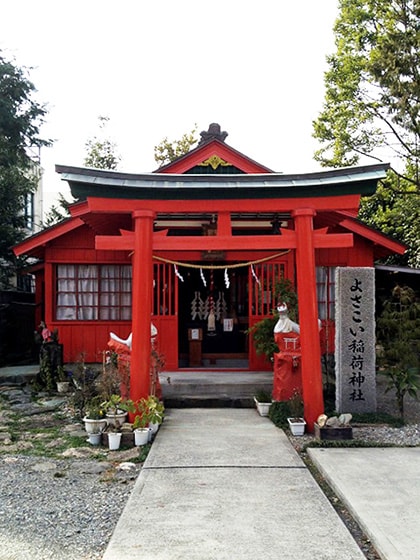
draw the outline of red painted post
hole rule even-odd
[[[296,235],[296,253],[297,287],[299,311],[300,338],[302,357],[302,378],[304,410],[308,431],[312,432],[314,428],[314,423],[320,414],[324,412],[321,360],[316,287],[315,256],[313,233],[313,218],[315,211],[309,208],[296,209],[292,214],[294,220]]]
[[[151,328],[153,285],[153,263],[152,259],[153,237],[153,222],[155,215],[151,210],[137,210],[132,213],[135,225],[134,253],[132,263],[132,344],[130,378],[130,398],[136,400],[149,394],[150,388],[151,342]]]

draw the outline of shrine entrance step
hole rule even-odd
[[[272,391],[273,375],[272,371],[247,371],[203,370],[182,370],[174,372],[164,372],[159,375],[164,402],[167,408],[222,408],[226,407],[243,408],[251,408],[255,406],[253,398],[258,390]]]

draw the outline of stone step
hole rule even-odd
[[[163,399],[167,408],[187,408],[200,407],[204,408],[225,407],[249,408],[254,406],[253,398],[258,390],[272,391],[272,372],[207,371],[189,371],[167,372],[160,375]]]

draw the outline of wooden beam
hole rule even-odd
[[[303,207],[307,207],[322,211],[335,210],[345,210],[358,209],[360,198],[360,195],[343,195],[323,197],[289,198],[282,199],[278,198],[264,199],[237,199],[185,200],[148,200],[87,197],[90,212],[102,213],[119,212],[132,214],[133,210],[145,208],[158,213],[199,213],[240,212],[270,212],[274,213],[287,212]]]
[[[213,236],[171,236],[153,235],[153,251],[175,251],[240,250],[279,250],[296,248],[296,234],[292,231],[289,235],[255,236],[231,236],[227,235]],[[100,250],[134,250],[134,234],[130,235],[126,231],[124,236],[95,236],[95,249]],[[353,234],[318,234],[314,231],[314,248],[341,248],[353,246]]]

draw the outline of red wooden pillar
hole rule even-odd
[[[297,288],[299,307],[299,316],[302,371],[302,382],[305,417],[309,431],[313,432],[313,425],[319,415],[324,412],[321,360],[316,287],[315,254],[313,236],[313,217],[316,212],[312,209],[303,208],[296,210],[292,213],[294,220],[296,235],[296,254]]]
[[[136,400],[149,394],[150,388],[151,342],[151,328],[153,285],[153,268],[152,253],[154,212],[147,210],[136,210],[133,214],[135,229],[134,252],[132,270],[132,343],[130,377],[130,398]]]

